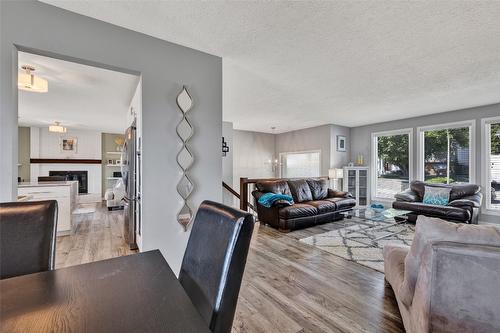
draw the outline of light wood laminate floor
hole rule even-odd
[[[61,268],[131,254],[136,252],[130,250],[125,243],[123,233],[123,211],[108,211],[104,205],[100,204],[85,204],[84,207],[89,208],[95,207],[95,212],[74,215],[74,232],[70,235],[57,237],[56,252],[56,268]]]
[[[343,222],[336,222],[285,234],[266,226],[260,226],[252,242],[233,325],[233,332],[239,333],[250,332],[404,332],[400,316],[392,290],[384,282],[384,275],[379,272],[341,258],[298,241],[301,238],[343,226]],[[98,207],[97,212],[90,214],[80,214],[75,235],[59,237],[57,243],[56,267],[69,266],[133,253],[125,245],[123,238],[123,219],[120,211],[109,212],[103,207]]]

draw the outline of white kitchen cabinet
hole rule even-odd
[[[68,182],[34,183],[21,183],[18,188],[18,195],[29,197],[28,201],[56,200],[58,203],[58,210],[57,233],[59,235],[63,235],[71,233],[72,229],[72,213],[75,208],[76,198],[78,187],[78,181],[68,181]]]
[[[343,190],[351,193],[356,201],[356,208],[364,208],[368,206],[370,201],[369,194],[370,196],[370,191],[369,184],[370,186],[369,175],[369,167],[344,167],[344,175]]]

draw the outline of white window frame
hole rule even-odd
[[[410,137],[408,142],[409,148],[409,181],[411,181],[413,176],[413,132],[414,134],[413,128],[406,128],[404,129],[394,130],[378,132],[373,132],[371,135],[371,187],[371,200],[374,201],[391,202],[396,199],[380,198],[376,196],[377,190],[377,171],[378,149],[378,142],[377,138],[383,136],[390,136],[406,134]]]
[[[418,155],[417,162],[418,160],[417,171],[418,169],[417,179],[424,181],[425,177],[424,170],[424,132],[434,130],[441,130],[459,128],[465,127],[469,127],[469,183],[474,184],[476,181],[476,120],[469,120],[465,121],[455,122],[419,127],[417,128],[418,142]]]
[[[481,182],[484,193],[485,201],[484,209],[483,213],[487,215],[493,215],[500,216],[500,209],[495,209],[491,208],[491,197],[489,176],[490,168],[489,169],[490,161],[489,154],[491,150],[490,132],[487,128],[488,124],[500,122],[500,116],[496,117],[484,118],[481,119],[481,161],[482,167]]]
[[[318,172],[319,176],[321,176],[322,158],[322,151],[320,150],[306,150],[304,151],[279,152],[279,164],[280,165],[279,170],[279,178],[283,178],[283,174],[284,174],[283,170],[285,166],[284,166],[282,162],[284,154],[285,155],[292,154],[296,154],[315,153],[319,153],[319,165]]]

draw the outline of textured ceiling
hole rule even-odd
[[[137,1],[59,1],[49,0],[44,2],[166,40],[223,57],[223,119],[234,122],[235,128],[270,132],[270,127],[276,126],[278,132],[330,123],[348,126],[356,126],[500,102],[500,2],[431,1],[408,2],[382,1],[287,2]]]
[[[36,68],[34,74],[49,80],[49,91],[45,93],[36,93],[19,90],[19,124],[23,126],[47,126],[57,121],[68,128],[95,130],[112,133],[123,133],[127,127],[126,118],[129,105],[139,80],[137,76],[122,73],[60,60],[23,52],[19,52],[18,57],[19,68],[26,63]]]

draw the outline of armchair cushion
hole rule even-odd
[[[395,197],[395,199],[399,201],[410,202],[417,202],[418,200],[418,194],[409,188],[404,191],[396,194]]]
[[[328,194],[328,183],[326,179],[314,179],[310,178],[312,179],[307,179],[306,181],[309,186],[312,193],[313,199],[314,200],[321,200],[327,198]]]
[[[460,199],[455,199],[457,200],[450,201],[449,206],[458,207],[475,208],[479,208],[481,207],[482,199],[482,194],[480,193],[476,193],[476,194],[469,196],[463,197]]]

